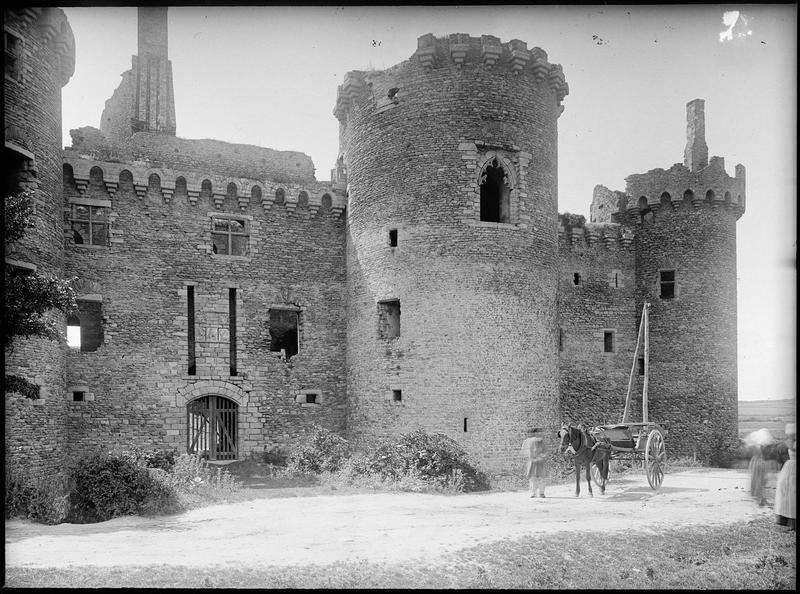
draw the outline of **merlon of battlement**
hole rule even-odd
[[[634,236],[633,231],[627,227],[615,222],[587,223],[584,216],[565,213],[559,215],[558,237],[560,246],[569,249],[576,247],[600,248],[605,249],[630,248],[633,242]]]

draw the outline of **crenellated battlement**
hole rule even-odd
[[[644,174],[634,174],[626,177],[626,190],[627,200],[620,200],[626,204],[618,204],[618,210],[653,211],[674,209],[691,205],[695,210],[707,206],[712,208],[734,212],[737,219],[744,213],[746,201],[745,186],[745,167],[740,164],[736,166],[735,177],[731,177],[726,173],[723,157],[713,156],[705,167],[693,172],[683,164],[677,163],[667,170],[661,169],[653,169]]]
[[[507,73],[530,76],[536,81],[547,85],[555,95],[560,114],[563,109],[561,103],[569,91],[561,64],[549,64],[546,51],[536,47],[529,50],[526,42],[516,39],[503,43],[499,38],[489,35],[473,37],[461,32],[442,37],[427,34],[419,37],[417,50],[406,64],[417,65],[427,72],[439,69],[450,68],[458,71],[479,68],[503,74]],[[337,98],[333,113],[342,122],[346,120],[347,111],[358,98],[367,94],[369,85],[366,71],[351,71],[346,74],[343,83],[337,88]]]
[[[197,206],[202,192],[209,196],[215,209],[221,210],[226,199],[230,197],[235,199],[239,211],[245,213],[259,208],[265,213],[277,208],[284,208],[290,214],[298,214],[298,207],[309,219],[317,216],[341,219],[346,209],[346,198],[341,191],[337,192],[331,183],[320,182],[302,183],[291,182],[285,183],[276,180],[247,178],[210,174],[195,171],[153,167],[144,162],[119,163],[87,159],[72,151],[66,150],[63,156],[65,173],[73,179],[79,197],[84,198],[91,182],[102,182],[109,197],[113,199],[122,183],[130,183],[140,199],[154,192],[160,197],[163,205],[168,206],[173,203],[177,195],[184,195],[190,205]]]
[[[570,250],[576,248],[590,248],[610,250],[628,250],[632,248],[635,235],[631,229],[624,225],[615,222],[587,223],[583,216],[565,213],[559,215],[558,235],[560,248]]]
[[[75,42],[73,32],[66,16],[60,8],[48,7],[25,7],[16,11],[14,16],[18,17],[20,23],[27,27],[34,26],[42,43],[50,47],[57,60],[57,72],[56,81],[62,88],[67,83],[74,73],[75,67]]]

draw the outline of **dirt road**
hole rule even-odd
[[[581,499],[574,498],[574,485],[550,486],[546,499],[530,499],[526,492],[504,492],[450,496],[402,493],[258,499],[250,502],[209,507],[166,518],[120,518],[98,524],[43,526],[24,521],[6,521],[6,565],[31,567],[134,566],[164,563],[187,566],[206,566],[213,564],[259,567],[310,563],[325,564],[342,560],[386,562],[405,561],[420,557],[427,559],[480,543],[560,531],[654,531],[671,527],[744,522],[772,510],[757,507],[747,494],[747,474],[736,470],[699,469],[666,475],[661,491],[652,492],[643,476],[612,479],[604,496],[595,488],[595,498],[588,498],[583,481]]]

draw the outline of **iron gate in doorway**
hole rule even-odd
[[[238,406],[235,402],[221,396],[211,395],[193,400],[187,404],[188,452],[199,455],[210,460],[233,460],[237,458],[237,427]]]

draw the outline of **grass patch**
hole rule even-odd
[[[408,563],[396,564],[355,561],[330,564],[267,568],[207,567],[195,568],[167,565],[109,568],[83,567],[74,569],[6,568],[6,587],[36,587],[275,588],[412,588],[637,589],[765,589],[794,590],[796,586],[796,534],[778,527],[766,516],[747,523],[666,531],[651,534],[636,532],[559,534],[524,538],[474,546],[430,561],[424,559]]]

